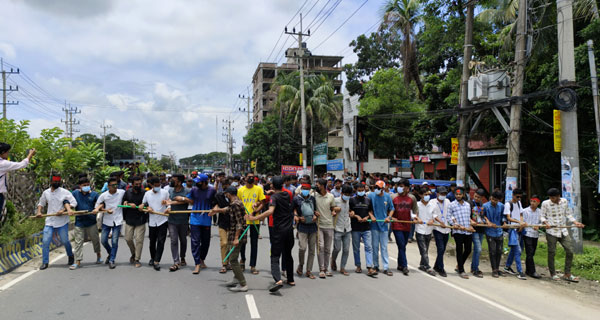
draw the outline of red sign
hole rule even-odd
[[[301,174],[303,170],[303,166],[283,165],[282,165],[281,169],[282,175],[298,175],[299,171]],[[311,166],[307,166],[307,170],[311,170]]]

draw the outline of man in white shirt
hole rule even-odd
[[[571,268],[573,257],[573,245],[569,234],[567,228],[550,228],[551,225],[565,225],[568,219],[576,228],[581,228],[585,227],[572,216],[572,210],[568,205],[568,201],[564,198],[560,198],[560,191],[555,188],[550,188],[547,193],[550,198],[549,200],[545,200],[542,204],[541,222],[546,225],[546,236],[548,248],[548,267],[553,280],[560,280],[560,278],[556,273],[554,260],[556,251],[556,243],[560,242],[565,251],[565,257],[564,280],[572,282],[578,282],[579,278],[571,274]]]
[[[123,220],[122,208],[118,206],[122,204],[123,197],[125,194],[125,190],[118,189],[118,179],[115,177],[110,177],[107,183],[108,190],[100,195],[96,203],[95,213],[98,213],[101,209],[106,211],[103,216],[101,242],[108,254],[105,263],[108,264],[110,269],[114,269],[116,267],[115,260],[118,248],[118,242]],[[110,232],[112,232],[112,244],[108,244],[108,240]]]
[[[56,216],[45,217],[45,226],[43,230],[43,239],[42,252],[43,258],[40,270],[48,269],[49,259],[49,249],[53,234],[57,233],[67,253],[69,266],[74,263],[74,257],[71,245],[68,238],[69,218],[73,213],[71,208],[77,206],[76,200],[69,191],[61,187],[61,177],[57,175],[52,175],[51,180],[51,187],[43,192],[38,203],[37,210],[37,216],[40,217],[42,216],[41,210],[47,205],[47,214],[60,214]],[[64,215],[65,209],[68,215]]]
[[[434,208],[433,211],[433,217],[442,227],[435,226],[433,230],[433,235],[436,245],[437,251],[437,255],[433,270],[443,277],[447,277],[444,267],[444,256],[448,240],[449,240],[450,229],[445,227],[449,222],[448,209],[451,203],[447,198],[448,190],[442,185],[438,190],[437,199],[429,201]]]
[[[525,245],[526,257],[526,269],[525,273],[530,277],[537,279],[542,278],[536,271],[534,260],[536,250],[539,236],[539,227],[535,226],[536,227],[528,227],[524,229],[523,236],[523,240]],[[541,210],[538,210],[541,200],[535,195],[533,195],[530,200],[530,206],[523,210],[523,220],[528,226],[540,224],[540,220]]]
[[[521,258],[521,248],[520,244],[521,240],[521,233],[514,229],[508,229],[509,236],[508,243],[510,250],[504,270],[504,272],[514,275],[516,274],[519,279],[526,280],[525,276],[522,269]],[[504,214],[507,220],[512,224],[519,224],[524,225],[522,217],[522,213],[523,209],[520,201],[524,192],[521,189],[517,188],[513,190],[513,196],[511,200],[504,205]],[[511,267],[514,259],[518,274]]]
[[[20,162],[12,162],[7,160],[9,156],[9,152],[11,148],[10,144],[4,143],[0,143],[0,219],[2,214],[5,201],[5,197],[4,195],[7,191],[7,172],[18,170],[27,167],[32,157],[35,155],[36,151],[35,149],[30,149],[27,157]]]
[[[427,187],[421,187],[419,191],[419,195],[421,199],[417,204],[419,209],[417,214],[416,221],[418,224],[415,225],[416,239],[421,257],[419,266],[419,270],[426,272],[433,276],[437,274],[433,271],[429,263],[428,251],[430,242],[432,237],[434,217],[434,211],[436,206],[435,202],[436,200],[431,201],[431,190]]]
[[[142,201],[143,205],[149,211],[149,219],[148,223],[149,227],[150,254],[151,258],[149,263],[156,271],[160,271],[160,262],[164,250],[164,246],[166,239],[168,226],[167,222],[169,217],[155,213],[164,213],[167,208],[169,197],[169,192],[161,187],[161,181],[156,177],[152,177],[148,182],[152,189],[146,192]]]
[[[349,201],[353,193],[352,185],[346,184],[341,187],[341,197],[335,198],[336,206],[339,210],[334,220],[334,245],[332,255],[331,268],[334,272],[337,268],[336,258],[341,250],[342,252],[340,267],[340,273],[346,276],[350,275],[345,269],[346,264],[349,256],[349,250],[352,239],[352,233],[351,222],[349,214]]]

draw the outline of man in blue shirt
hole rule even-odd
[[[216,191],[214,187],[208,185],[208,176],[204,174],[200,174],[194,181],[195,185],[187,196],[187,198],[193,201],[193,210],[206,210],[206,212],[198,213],[191,213],[190,218],[191,240],[191,248],[193,257],[195,261],[195,268],[192,274],[198,274],[200,270],[207,267],[204,262],[207,255],[210,244],[211,230],[211,218],[208,213],[214,206],[216,202],[215,199]]]
[[[94,250],[97,256],[96,264],[102,264],[101,254],[101,250],[96,219],[96,215],[78,215],[75,219],[75,226],[73,234],[74,239],[74,244],[73,248],[76,262],[70,266],[71,271],[81,267],[81,262],[83,258],[83,254],[82,249],[86,235],[91,239]],[[91,190],[90,183],[87,177],[82,177],[79,181],[79,189],[72,192],[73,196],[77,202],[76,210],[79,211],[85,210],[90,211],[94,210],[96,202],[99,196],[97,192]]]
[[[385,183],[381,180],[376,182],[375,191],[368,194],[368,196],[371,202],[375,218],[382,221],[371,221],[371,229],[374,267],[376,271],[379,271],[379,252],[381,251],[384,273],[389,275],[393,274],[389,270],[387,244],[388,246],[388,233],[389,223],[394,212],[391,196],[383,191],[385,188]]]
[[[490,259],[492,270],[492,275],[495,279],[504,274],[499,269],[499,267],[503,249],[503,231],[500,227],[505,222],[504,209],[504,205],[500,202],[502,198],[502,193],[498,191],[494,191],[491,195],[490,201],[483,205],[483,216],[488,226],[485,231],[488,244]]]

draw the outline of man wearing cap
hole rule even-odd
[[[228,207],[221,208],[215,207],[211,210],[210,215],[218,214],[228,214],[229,216],[228,221],[230,222],[227,232],[228,243],[229,245],[228,251],[233,249],[230,254],[229,259],[234,274],[234,278],[227,286],[231,292],[247,292],[248,290],[247,284],[242,269],[238,260],[241,245],[245,244],[247,237],[247,231],[244,229],[253,228],[249,225],[247,226],[244,219],[245,213],[244,205],[237,195],[238,190],[235,187],[231,186],[224,189],[224,195],[229,203]]]
[[[118,240],[120,234],[123,221],[123,216],[121,205],[126,191],[118,188],[118,179],[114,177],[109,178],[107,183],[108,191],[102,193],[96,203],[96,207],[93,212],[97,214],[101,210],[107,210],[103,215],[101,242],[108,254],[105,263],[108,264],[110,269],[114,269],[116,267],[115,260],[118,249]],[[109,234],[112,233],[112,245],[108,243]]]
[[[191,240],[191,248],[195,263],[195,268],[192,274],[198,274],[200,270],[206,268],[205,259],[208,253],[210,244],[211,230],[211,218],[206,211],[199,213],[191,213],[190,218]],[[211,210],[215,203],[215,198],[216,190],[208,184],[209,177],[204,174],[200,174],[194,181],[195,185],[187,196],[187,198],[193,201],[193,206],[192,210]]]
[[[399,182],[399,186],[397,189],[399,195],[392,200],[394,209],[393,216],[394,220],[407,221],[411,221],[419,216],[419,208],[417,199],[410,193],[410,184],[409,180],[404,178]],[[395,237],[398,250],[398,265],[397,269],[407,277],[409,273],[406,255],[406,246],[408,241],[411,228],[415,224],[392,222],[391,227]],[[427,185],[421,188],[422,190],[428,189]],[[421,191],[418,193],[422,196],[424,193]]]
[[[33,156],[35,155],[36,151],[35,149],[30,149],[27,157],[20,162],[12,162],[7,160],[9,156],[9,152],[11,148],[10,144],[4,143],[0,143],[0,219],[2,214],[5,201],[5,195],[4,195],[7,191],[7,172],[18,170],[27,167]]]
[[[390,195],[384,192],[385,184],[382,180],[376,182],[374,192],[369,193],[368,196],[372,205],[374,216],[378,221],[371,221],[371,227],[374,269],[379,272],[379,255],[380,251],[383,262],[383,273],[389,276],[393,275],[389,269],[387,245],[388,245],[388,225],[390,222],[394,213],[394,207]]]
[[[475,231],[472,225],[477,223],[471,219],[471,208],[469,203],[464,200],[465,190],[462,186],[456,189],[456,201],[452,202],[448,209],[448,212],[451,224],[457,227],[453,234],[456,244],[456,257],[458,266],[456,270],[462,279],[467,279],[469,278],[464,269],[464,264],[471,253],[472,245],[472,233]]]
[[[69,220],[69,216],[73,215],[71,208],[77,206],[77,201],[69,191],[61,187],[61,178],[58,174],[51,177],[51,187],[45,190],[39,200],[37,208],[37,216],[40,217],[42,216],[41,210],[47,205],[47,214],[52,214],[56,213],[60,215],[54,216],[46,217],[43,232],[42,255],[43,253],[42,263],[40,270],[47,269],[49,262],[49,248],[53,233],[57,233],[67,253],[69,266],[74,265],[74,257],[68,236]],[[65,210],[68,215],[65,215]]]
[[[571,268],[573,257],[573,244],[570,236],[566,228],[550,228],[551,225],[557,226],[564,225],[568,221],[578,228],[584,228],[583,224],[579,222],[573,217],[572,212],[568,205],[568,200],[560,196],[560,191],[555,188],[550,188],[547,193],[550,199],[543,201],[542,206],[541,221],[546,227],[546,234],[548,249],[548,267],[553,280],[560,280],[560,278],[556,273],[554,260],[556,251],[556,243],[560,242],[565,251],[565,263],[563,280],[574,282],[579,282],[579,277],[571,275]]]

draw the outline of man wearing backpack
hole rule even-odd
[[[316,206],[316,201],[314,196],[310,195],[311,187],[309,183],[302,183],[300,194],[294,197],[294,201],[295,220],[297,224],[299,243],[299,264],[296,272],[300,277],[303,273],[306,249],[308,248],[308,255],[305,275],[311,279],[315,279],[315,276],[311,273],[314,260],[317,236],[317,231],[316,218],[314,214]]]

